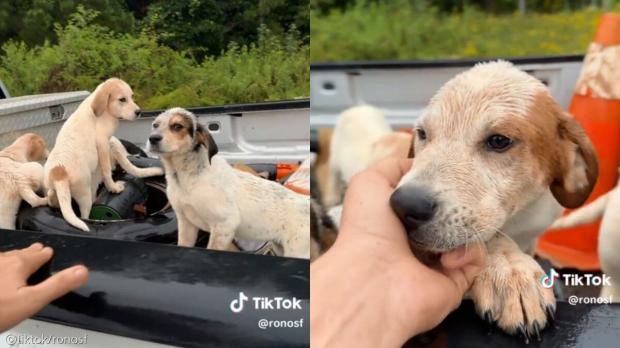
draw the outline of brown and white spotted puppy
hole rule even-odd
[[[163,161],[167,183],[167,195],[179,221],[179,236],[178,245],[183,246],[195,246],[198,229],[211,232],[207,249],[226,250],[235,236],[245,239],[278,241],[282,246],[286,257],[309,258],[310,250],[309,221],[309,198],[294,192],[278,184],[232,168],[223,157],[217,155],[218,149],[211,135],[199,123],[194,114],[182,108],[174,108],[164,112],[155,119],[151,134],[148,140],[148,150],[159,155]]]
[[[9,229],[15,229],[15,220],[22,199],[33,207],[46,205],[48,201],[46,197],[39,197],[36,192],[43,187],[43,166],[36,161],[46,160],[48,153],[47,147],[44,140],[37,134],[29,133],[21,136],[9,146],[0,152],[0,228]]]
[[[415,248],[435,252],[442,252],[476,241],[486,242],[488,250],[488,266],[476,279],[469,292],[480,315],[510,334],[522,333],[526,338],[538,336],[556,309],[553,291],[543,287],[540,282],[543,270],[528,253],[536,239],[560,214],[562,206],[572,208],[579,206],[587,199],[597,179],[598,167],[595,150],[581,126],[554,101],[545,85],[533,77],[503,61],[477,65],[446,83],[431,100],[423,115],[416,124],[416,136],[413,146],[414,160],[412,168],[402,179],[391,198],[392,207],[407,228],[410,241]]]
[[[160,168],[136,168],[126,158],[117,156],[126,152],[119,141],[112,137],[118,127],[120,120],[134,120],[140,113],[140,108],[133,100],[133,91],[127,83],[117,78],[111,78],[102,83],[80,104],[75,112],[66,120],[57,136],[55,145],[45,165],[45,186],[48,190],[49,204],[60,208],[64,219],[73,226],[84,231],[90,230],[86,224],[76,216],[71,205],[71,199],[74,198],[78,204],[82,219],[88,218],[99,184],[103,181],[107,190],[114,193],[123,191],[125,183],[112,181],[112,170],[117,163],[128,172],[139,177],[157,176],[164,173]]]

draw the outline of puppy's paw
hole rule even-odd
[[[519,252],[513,253],[502,253],[489,258],[488,266],[474,281],[470,293],[479,315],[491,324],[495,324],[506,333],[521,335],[527,343],[532,339],[540,340],[540,333],[551,319],[553,321],[556,305],[553,289],[543,287],[540,280],[544,273],[539,264],[529,255]]]
[[[117,182],[113,182],[107,189],[109,189],[107,190],[113,193],[119,193],[123,191],[125,187],[125,182],[123,181],[115,181]]]

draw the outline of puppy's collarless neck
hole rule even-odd
[[[193,176],[197,176],[206,170],[210,170],[211,166],[206,155],[205,151],[199,148],[197,151],[191,150],[182,154],[178,154],[169,156],[162,156],[166,169],[178,184],[180,177]]]

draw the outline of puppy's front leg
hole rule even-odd
[[[191,247],[195,246],[198,234],[198,227],[194,226],[181,212],[177,211],[176,210],[178,222],[178,246]]]
[[[136,177],[143,178],[155,176],[159,176],[164,175],[163,169],[158,167],[140,168],[137,167],[130,162],[127,157],[129,154],[125,148],[120,141],[115,137],[110,137],[110,148],[113,159],[128,173]]]
[[[215,223],[211,228],[209,241],[206,249],[217,250],[228,250],[234,238],[236,230],[240,222],[232,216],[231,217],[216,224]]]
[[[97,138],[96,144],[97,146],[98,159],[103,181],[105,186],[107,190],[113,193],[121,193],[124,189],[124,184],[122,181],[116,182],[113,181],[110,154],[110,149],[109,140],[104,137]]]
[[[552,318],[555,312],[556,302],[553,290],[542,286],[541,281],[544,272],[540,265],[530,256],[521,251],[516,243],[507,237],[499,234],[487,242],[488,252],[487,266],[475,279],[470,292],[477,311],[480,316],[490,323],[495,323],[504,331],[510,334],[521,334],[529,341],[530,337],[540,338],[540,332],[547,324],[548,316]]]

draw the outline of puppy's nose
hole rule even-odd
[[[432,219],[436,210],[436,203],[430,192],[419,186],[402,186],[394,192],[390,198],[390,204],[392,208],[407,229],[412,229]]]
[[[138,108],[135,112],[136,117],[140,116],[141,112],[140,108],[139,110]]]
[[[157,134],[153,135],[152,134],[149,138],[149,142],[154,145],[158,144],[162,139],[162,136]]]

